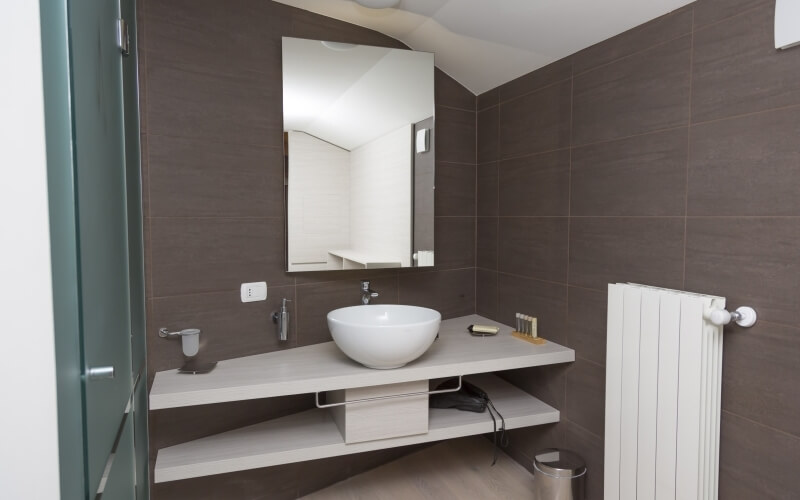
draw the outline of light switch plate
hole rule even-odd
[[[241,301],[244,302],[265,301],[267,297],[267,282],[255,282],[253,283],[245,283],[241,285]]]

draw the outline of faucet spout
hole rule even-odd
[[[370,282],[367,280],[361,280],[361,300],[363,305],[368,305],[371,299],[379,296],[378,292],[375,291],[370,288]]]

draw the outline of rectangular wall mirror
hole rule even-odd
[[[432,266],[434,262],[434,58],[432,53],[283,37],[283,110],[287,216],[287,271],[308,271]]]

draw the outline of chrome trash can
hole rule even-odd
[[[534,500],[583,500],[585,495],[585,478],[587,470],[585,463],[582,458],[570,450],[546,449],[536,453],[534,461]]]

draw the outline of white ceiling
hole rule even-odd
[[[474,93],[479,94],[571,54],[687,4],[692,0],[401,0],[397,8],[378,10],[365,8],[350,0],[273,0],[281,3],[376,30],[399,40],[413,49],[435,53],[436,65]]]

